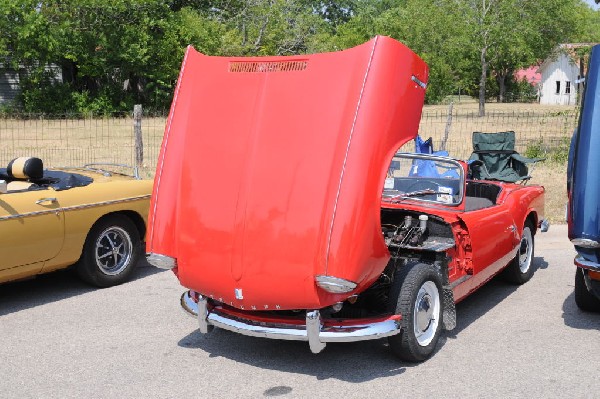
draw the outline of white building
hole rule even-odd
[[[578,90],[582,87],[579,83],[581,82],[581,70],[580,59],[577,55],[575,49],[582,47],[589,47],[593,44],[584,43],[582,44],[560,44],[545,61],[539,66],[538,71],[541,75],[541,80],[538,88],[539,92],[539,100],[541,104],[560,105],[575,105],[577,101]]]
[[[12,69],[8,69],[4,68],[0,64],[0,104],[14,100],[19,90],[19,80],[18,73]]]
[[[21,66],[19,71],[5,66],[6,62],[4,60],[0,60],[0,105],[9,103],[15,100],[20,91],[20,79],[19,75],[26,75],[27,72],[23,66]],[[50,73],[55,83],[62,83],[63,80],[62,73],[60,66],[54,64],[46,66],[45,70]]]

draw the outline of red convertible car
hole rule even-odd
[[[417,134],[428,76],[427,65],[404,45],[388,37],[377,37],[364,45],[340,52],[300,56],[243,58],[205,56],[189,48],[184,59],[160,154],[151,204],[147,242],[148,261],[159,268],[172,269],[187,291],[182,295],[182,307],[198,317],[200,332],[208,333],[214,326],[250,336],[307,341],[312,352],[319,353],[328,342],[348,342],[388,337],[392,351],[407,361],[421,361],[431,356],[442,330],[455,328],[455,304],[503,270],[513,282],[523,283],[531,278],[535,234],[543,221],[544,191],[542,187],[469,179],[468,164],[450,158],[421,154],[397,154],[398,149]]]

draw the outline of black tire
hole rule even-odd
[[[576,268],[574,293],[575,295],[575,301],[577,305],[581,310],[591,312],[600,312],[600,299],[598,298],[588,291],[584,279],[584,274],[582,268]]]
[[[535,230],[533,225],[531,222],[527,221],[524,226],[520,245],[517,253],[515,257],[505,269],[503,273],[503,278],[509,283],[521,285],[530,280],[533,275],[533,269],[532,265],[534,254],[534,234]]]
[[[134,223],[124,215],[109,215],[96,222],[90,230],[86,239],[81,257],[75,268],[80,278],[90,284],[100,287],[107,287],[121,284],[128,280],[139,259],[141,248],[141,242],[139,233]]]
[[[413,262],[401,267],[396,271],[390,292],[390,311],[402,315],[401,324],[401,333],[388,337],[388,342],[393,353],[401,359],[410,362],[420,362],[429,358],[433,353],[438,342],[442,326],[442,310],[443,304],[441,276],[432,265]]]

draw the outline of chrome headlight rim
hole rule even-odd
[[[317,286],[326,291],[333,294],[343,294],[348,293],[352,291],[357,287],[357,283],[353,282],[349,280],[336,277],[332,276],[318,275],[314,278]]]

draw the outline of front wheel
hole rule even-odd
[[[395,314],[401,314],[401,333],[387,338],[393,353],[403,360],[413,362],[419,362],[425,360],[431,356],[437,344],[441,331],[442,302],[441,297],[442,287],[441,276],[432,265],[421,263],[408,263],[396,272],[390,293],[390,305]]]
[[[133,222],[124,215],[109,215],[100,220],[90,229],[84,245],[82,256],[76,266],[77,273],[84,281],[99,287],[107,287],[117,285],[126,281],[132,272],[138,260],[141,249],[141,242],[139,233]]]
[[[578,307],[582,310],[592,312],[600,312],[600,299],[598,298],[588,291],[587,287],[584,280],[584,273],[581,268],[577,267],[576,269],[574,293],[575,297],[575,301]]]
[[[534,228],[531,222],[527,221],[524,226],[519,248],[515,257],[503,272],[503,276],[508,282],[521,285],[530,280],[533,275],[532,261],[534,256]]]

